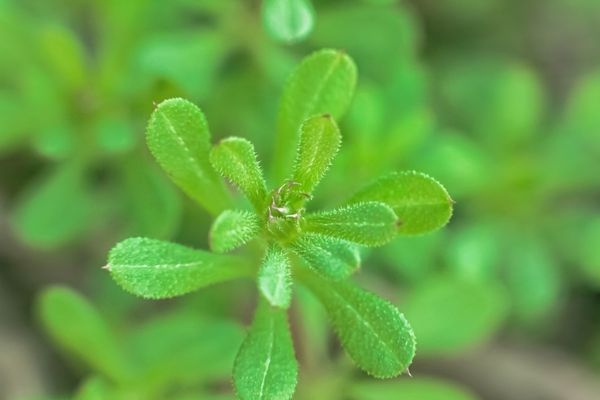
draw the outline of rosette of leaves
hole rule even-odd
[[[341,135],[336,122],[345,112],[352,98],[356,80],[356,68],[349,56],[339,51],[321,50],[304,59],[291,76],[285,88],[279,111],[276,150],[285,154],[275,154],[274,167],[289,177],[272,188],[268,188],[252,143],[240,137],[228,137],[211,147],[207,122],[201,110],[190,102],[179,98],[167,100],[158,105],[150,119],[147,130],[147,143],[157,161],[179,187],[216,216],[209,233],[210,251],[189,248],[178,244],[147,238],[130,238],[116,245],[110,252],[107,267],[115,281],[126,290],[141,297],[159,299],[180,296],[211,284],[244,277],[255,278],[260,296],[253,322],[236,358],[232,374],[236,393],[240,399],[290,399],[295,391],[298,370],[286,313],[292,302],[294,282],[307,287],[323,305],[345,350],[360,368],[376,378],[395,377],[408,369],[415,352],[415,338],[409,323],[393,304],[351,283],[348,279],[360,266],[360,246],[378,247],[399,236],[424,233],[442,227],[451,217],[452,201],[445,189],[434,179],[416,172],[393,173],[371,183],[336,209],[316,212],[306,210],[315,189],[327,171],[341,145]],[[222,176],[244,195],[246,201],[215,201],[231,195],[221,181]],[[249,253],[229,254],[244,245]]]

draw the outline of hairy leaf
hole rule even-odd
[[[108,326],[97,310],[81,295],[66,287],[54,286],[44,291],[39,300],[39,309],[41,320],[45,329],[53,340],[61,347],[70,353],[83,360],[97,370],[116,380],[126,379],[128,372],[128,361],[123,359],[121,350]]]
[[[206,120],[201,110],[192,103],[183,99],[176,98],[163,101],[157,106],[150,119],[147,129],[147,142],[151,152],[162,167],[166,171],[176,184],[182,188],[187,194],[202,205],[215,216],[228,205],[228,198],[223,186],[209,163],[210,135]]]
[[[299,129],[303,122],[309,117],[326,113],[331,114],[334,119],[340,120],[350,104],[358,75],[353,60],[343,52],[329,49],[325,49],[314,53],[304,59],[292,74],[284,90],[278,116],[278,122],[273,164],[273,172],[277,181],[283,180],[288,174],[290,164],[297,146]]]
[[[334,280],[338,280],[346,278],[359,268],[360,264],[360,256],[358,251],[355,246],[342,240],[335,238],[314,233],[305,233],[300,236],[291,245],[292,250],[304,259],[308,263],[309,267],[316,271],[324,277]]]
[[[267,31],[272,37],[283,42],[291,43],[304,39],[311,31],[314,24],[314,12],[310,0],[263,0],[262,15],[264,24]]]
[[[262,294],[272,306],[283,308],[288,308],[290,304],[292,292],[291,281],[291,267],[290,262],[285,252],[279,246],[273,245],[268,250],[258,274],[258,285]]]
[[[247,337],[241,347],[234,364],[233,377],[235,387],[237,394],[241,400],[284,400],[292,398],[297,381],[297,362],[295,358],[293,346],[285,311],[280,309],[270,307],[264,302],[259,305],[254,320]]]
[[[338,127],[334,119],[328,114],[313,117],[305,121],[300,128],[300,139],[294,169],[293,180],[301,185],[299,189],[307,193],[311,193],[326,173],[339,149],[341,142],[341,135]]]
[[[393,210],[383,202],[369,202],[359,203],[330,211],[312,214],[307,215],[305,228],[309,231],[323,234],[329,236],[335,237],[368,246],[377,246],[382,245],[392,240],[397,235],[397,224],[398,220]]]
[[[365,291],[346,281],[333,282],[324,280],[317,275],[307,270],[303,270],[300,279],[319,299],[326,309],[343,347],[358,366],[369,374],[379,378],[387,378],[396,376],[407,370],[415,353],[415,337],[411,327],[405,318],[394,305],[369,292]]]
[[[443,186],[434,179],[425,174],[412,171],[398,173],[393,173],[379,179],[359,192],[351,198],[350,203],[355,203],[367,201],[377,201],[385,203],[393,209],[399,219],[399,233],[408,235],[421,234],[438,229],[446,224],[451,217],[453,201]]]
[[[246,243],[254,238],[258,233],[260,228],[258,217],[252,212],[237,210],[226,210],[218,216],[212,224],[209,235],[210,249],[218,253],[224,253],[234,249]]]
[[[231,137],[221,141],[211,150],[210,157],[210,161],[213,167],[223,176],[228,179],[242,191],[254,206],[258,212],[262,212],[264,205],[266,194],[266,184],[261,171],[252,143],[245,139],[236,137]]]
[[[119,243],[110,251],[107,267],[115,281],[127,291],[141,297],[157,299],[182,295],[212,284],[237,278],[249,274],[247,267],[239,259],[229,256],[217,255],[200,250],[192,249],[178,244],[146,238],[130,238]]]

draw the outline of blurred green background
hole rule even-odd
[[[545,399],[588,400],[600,398],[600,45],[600,2],[596,0],[347,0],[293,1],[299,19],[281,27],[272,1],[244,0],[0,0],[0,400],[138,399],[137,386],[152,387],[156,399],[231,399],[230,368],[254,306],[247,301],[256,296],[252,282],[225,284],[179,300],[146,303],[122,292],[100,268],[111,245],[128,236],[150,236],[205,248],[210,217],[170,183],[151,158],[144,142],[144,126],[155,104],[168,97],[182,96],[198,104],[208,117],[215,140],[234,134],[253,140],[261,159],[271,160],[277,107],[285,78],[300,59],[317,48],[343,48],[358,63],[359,83],[351,110],[341,123],[344,144],[332,170],[317,193],[316,205],[330,207],[385,171],[413,168],[430,174],[444,184],[457,203],[449,227],[430,235],[400,239],[367,255],[357,280],[399,306],[415,329],[418,345],[412,376],[378,382],[353,368],[329,333],[323,312],[301,289],[290,316],[301,368],[297,399],[487,399]],[[144,372],[134,384],[124,378],[130,365],[144,365]]]

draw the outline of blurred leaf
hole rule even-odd
[[[262,5],[262,18],[267,32],[275,39],[287,43],[291,43],[299,41],[305,38],[312,30],[314,23],[314,12],[310,0],[263,0]]]
[[[72,32],[63,25],[53,24],[55,25],[44,25],[39,28],[40,42],[40,49],[49,68],[57,79],[71,91],[82,89],[87,77],[87,62],[84,48],[74,32]]]
[[[583,233],[580,244],[580,258],[581,256],[580,264],[584,272],[591,281],[591,283],[597,287],[600,287],[600,218],[596,217],[587,222],[585,227],[583,229]]]
[[[391,399],[424,400],[476,400],[477,398],[472,394],[459,386],[452,383],[437,379],[424,377],[410,379],[386,383],[359,383],[354,383],[349,390],[351,400],[376,400]]]
[[[188,293],[212,284],[237,278],[248,275],[249,271],[245,264],[233,257],[213,254],[200,250],[192,249],[178,244],[145,238],[130,238],[119,243],[110,251],[107,267],[115,280],[122,288],[131,293],[146,298],[157,299],[174,297]]]
[[[339,149],[341,141],[341,136],[335,120],[328,114],[321,115],[310,118],[303,122],[299,132],[300,136],[296,158],[294,167],[293,180],[301,185],[298,187],[304,192],[310,194],[318,184],[329,168]]]
[[[52,124],[42,127],[38,130],[33,138],[33,145],[38,153],[48,158],[56,160],[62,160],[66,159],[74,153],[76,146],[76,140],[75,133],[73,130],[74,127],[69,124],[67,120],[63,122],[65,123],[56,125]]]
[[[450,241],[445,247],[444,252],[447,265],[460,276],[467,280],[487,280],[495,278],[499,267],[502,248],[500,246],[503,240],[498,229],[494,225],[482,223],[474,223],[452,233]]]
[[[308,263],[309,267],[328,279],[339,280],[347,278],[360,267],[360,256],[358,251],[354,245],[339,239],[315,233],[305,233],[300,236],[291,245],[292,250],[303,258]]]
[[[447,230],[441,230],[431,234],[419,236],[407,236],[398,238],[382,248],[376,255],[380,254],[383,259],[389,266],[395,276],[412,284],[425,279],[438,264],[437,258],[442,248]]]
[[[324,306],[345,350],[359,367],[371,375],[378,378],[388,378],[396,376],[407,370],[413,358],[415,351],[415,337],[409,323],[394,305],[369,292],[364,291],[349,282],[344,281],[334,282],[325,280],[305,269],[299,278],[319,299]]]
[[[297,362],[295,358],[292,340],[289,329],[285,311],[276,308],[272,308],[262,301],[256,312],[252,326],[238,353],[234,366],[233,379],[237,395],[242,400],[248,400],[291,399],[297,383]]]
[[[0,153],[10,150],[22,142],[29,132],[27,132],[28,122],[28,116],[26,112],[26,107],[21,99],[14,94],[0,90],[0,120],[2,123],[0,126]]]
[[[238,346],[242,343],[244,332],[241,326],[232,322],[216,319],[208,319],[191,312],[176,311],[151,320],[135,331],[129,339],[127,347],[140,369],[142,383],[155,391],[174,385],[193,385],[215,379],[228,379]]]
[[[206,120],[201,110],[189,101],[177,98],[167,100],[158,105],[150,119],[147,130],[147,140],[148,146],[156,159],[177,185],[181,187],[187,194],[206,208],[211,214],[216,215],[228,205],[228,197],[216,174],[209,163],[210,135]]]
[[[305,120],[311,116],[330,113],[334,119],[339,121],[347,109],[351,101],[357,78],[357,71],[352,59],[340,51],[325,49],[313,53],[304,59],[300,65],[293,72],[284,89],[279,111],[272,169],[276,181],[282,181],[288,173],[288,169],[298,142],[298,135],[300,127]]]
[[[504,291],[494,283],[468,281],[451,277],[440,276],[422,282],[409,293],[403,304],[406,315],[413,327],[418,340],[419,354],[424,355],[436,355],[450,353],[456,353],[478,345],[487,340],[496,332],[505,318],[508,307],[508,299]]]
[[[95,369],[117,381],[121,381],[128,378],[129,372],[128,360],[124,359],[122,352],[111,332],[100,314],[87,300],[77,293],[65,287],[55,286],[45,290],[39,299],[39,306],[40,316],[45,329],[53,340],[62,348],[84,361]]]
[[[109,383],[102,378],[96,376],[91,378],[86,379],[80,387],[74,397],[74,400],[104,400],[113,399],[117,400],[116,395],[113,390]]]
[[[143,160],[133,158],[121,164],[121,180],[120,193],[125,196],[122,201],[124,208],[124,219],[129,222],[127,231],[133,235],[145,235],[156,238],[170,238],[176,231],[180,224],[182,213],[182,206],[179,194],[162,174]]]
[[[392,209],[383,203],[370,201],[368,202],[354,204],[330,211],[309,214],[306,218],[306,230],[368,246],[380,246],[390,241],[396,237],[398,219]]]
[[[268,250],[260,268],[258,275],[258,285],[262,294],[271,306],[286,309],[289,307],[291,301],[292,293],[291,265],[287,255],[282,249],[273,244]]]
[[[443,186],[434,179],[424,174],[413,171],[394,173],[384,176],[360,191],[351,198],[350,202],[355,203],[365,201],[375,201],[382,202],[391,207],[398,217],[400,225],[398,230],[399,234],[413,235],[426,233],[440,228],[448,222],[452,214],[452,207],[453,201]]]
[[[260,229],[258,217],[252,212],[237,210],[226,210],[215,219],[210,230],[209,237],[210,249],[218,253],[225,253],[235,249],[253,239],[258,234]]]
[[[235,137],[230,137],[220,141],[217,145],[213,147],[210,153],[210,161],[214,169],[218,171],[221,175],[229,180],[241,190],[254,206],[257,212],[262,213],[265,205],[266,191],[266,184],[252,143],[246,139]]]
[[[99,119],[94,122],[93,131],[98,147],[108,154],[118,154],[127,152],[132,150],[136,144],[137,139],[135,130],[126,116],[119,116],[108,115]]]
[[[569,97],[566,109],[564,125],[569,137],[575,136],[585,140],[585,143],[593,149],[596,155],[600,154],[600,117],[597,112],[600,101],[600,72],[585,76],[577,83]]]
[[[32,185],[28,187],[13,212],[12,223],[19,237],[31,246],[46,248],[61,246],[75,239],[91,226],[92,220],[92,211],[94,207],[94,203],[85,181],[84,172],[78,164],[68,164],[59,167],[40,180],[34,181]]]

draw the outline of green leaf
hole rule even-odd
[[[291,268],[290,262],[285,252],[277,246],[273,245],[268,249],[264,260],[258,274],[258,285],[262,294],[272,306],[287,309],[290,305],[292,293]]]
[[[493,282],[472,282],[451,277],[435,277],[422,282],[409,293],[402,306],[408,319],[410,320],[419,343],[419,353],[425,355],[436,355],[461,352],[478,345],[487,340],[497,331],[506,316],[508,308],[508,299],[504,290]]]
[[[254,320],[247,337],[241,347],[234,365],[233,376],[234,384],[238,397],[242,400],[279,400],[292,399],[297,381],[297,362],[295,358],[293,346],[285,311],[277,308],[272,308],[262,301],[257,310]]]
[[[312,30],[314,23],[314,12],[311,4],[309,0],[263,0],[262,11],[263,22],[268,33],[275,39],[287,43],[291,43],[299,41],[306,37]]]
[[[360,256],[356,247],[351,244],[339,239],[314,233],[304,233],[297,238],[291,245],[292,250],[304,259],[308,263],[309,267],[328,279],[339,280],[347,278],[360,267]]]
[[[249,275],[248,267],[238,259],[230,256],[217,255],[200,250],[192,249],[178,244],[146,238],[130,238],[119,243],[110,251],[107,268],[117,283],[129,292],[142,297],[155,299],[168,298],[185,294],[212,284]]]
[[[297,155],[294,168],[293,180],[301,185],[299,189],[307,193],[311,193],[326,173],[339,149],[341,142],[341,135],[338,127],[334,119],[328,114],[310,118],[303,123],[300,129],[300,138]]]
[[[323,234],[328,236],[335,237],[368,246],[380,246],[390,241],[396,237],[398,219],[392,209],[384,203],[376,202],[367,202],[354,204],[330,211],[312,214],[309,214],[306,218],[306,222],[305,229],[309,231]]]
[[[150,118],[147,129],[147,142],[151,152],[162,167],[177,185],[215,216],[228,205],[229,200],[224,188],[209,162],[210,134],[206,120],[200,109],[190,102],[179,98],[164,101],[158,105]]]
[[[57,168],[48,175],[37,181],[27,189],[13,213],[12,224],[22,240],[32,246],[43,248],[51,248],[63,245],[75,239],[89,227],[94,205],[86,184],[83,170],[80,165],[68,164]]]
[[[278,116],[277,133],[272,170],[277,182],[283,180],[288,174],[290,163],[294,156],[294,152],[297,147],[299,128],[305,120],[314,115],[331,114],[334,119],[339,121],[346,111],[351,101],[356,83],[357,75],[356,68],[352,59],[343,52],[329,49],[325,49],[314,53],[304,59],[292,74],[284,89]]]
[[[398,233],[408,235],[423,234],[440,228],[448,222],[452,214],[453,201],[443,186],[434,179],[424,174],[412,171],[397,173],[393,173],[379,179],[359,192],[351,198],[350,203],[355,203],[367,201],[377,201],[385,203],[392,208],[398,217],[400,222]]]
[[[44,291],[40,297],[38,307],[42,323],[51,338],[62,348],[84,361],[95,369],[118,381],[126,379],[129,373],[128,366],[128,361],[123,358],[122,351],[112,333],[104,320],[97,310],[81,295],[66,287],[54,286]]]
[[[210,157],[210,161],[213,167],[224,177],[228,179],[241,190],[254,206],[257,212],[263,212],[266,195],[266,184],[252,143],[245,139],[236,137],[230,137],[221,141],[211,150]]]
[[[396,376],[407,370],[415,354],[415,336],[408,322],[395,306],[372,293],[365,291],[346,281],[333,282],[325,280],[307,270],[303,270],[300,279],[319,299],[326,309],[343,347],[358,366],[371,375],[378,378],[388,378]]]
[[[217,217],[213,223],[210,230],[209,237],[210,249],[218,253],[225,253],[241,246],[256,237],[260,229],[258,217],[252,212],[237,210],[226,210]]]
[[[353,383],[349,390],[351,400],[371,400],[394,399],[419,400],[476,400],[477,398],[465,389],[455,384],[438,379],[426,377],[420,377],[407,380],[401,380],[387,383],[369,382]]]
[[[94,376],[94,377],[85,380],[83,384],[79,387],[75,396],[74,395],[74,400],[102,400],[113,399],[115,398],[115,394],[110,384],[103,378]]]
[[[74,33],[72,32],[63,25],[47,25],[40,28],[40,50],[46,64],[52,74],[68,88],[73,91],[79,89],[84,85],[87,73],[86,56],[84,53],[84,47]]]

